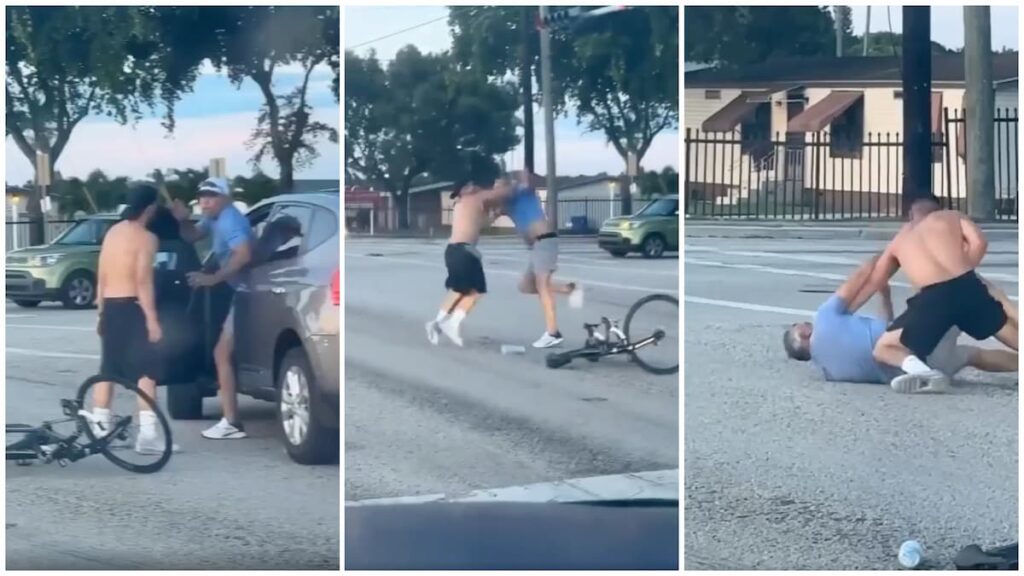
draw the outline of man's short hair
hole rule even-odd
[[[121,215],[123,219],[135,221],[140,218],[144,212],[149,206],[157,204],[159,197],[157,189],[151,185],[145,184],[138,184],[133,186],[127,191],[126,206],[123,210]]]
[[[783,344],[788,357],[800,361],[808,361],[811,359],[809,349],[803,345],[802,341],[796,333],[795,326],[791,326],[785,330],[783,337]]]

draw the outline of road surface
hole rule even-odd
[[[884,246],[882,241],[687,238],[685,258],[685,569],[775,569],[836,570],[897,569],[896,552],[902,541],[913,537],[923,543],[931,560],[941,566],[966,544],[1002,544],[1018,540],[1018,408],[1017,375],[985,375],[971,370],[961,374],[954,394],[928,397],[899,395],[882,385],[825,383],[810,365],[787,360],[782,347],[782,330],[795,321],[809,320],[812,313],[855,267]],[[992,241],[981,272],[1016,298],[1018,253],[1016,242]],[[892,291],[898,315],[908,290],[897,286]],[[874,301],[865,310],[878,310]]]
[[[135,475],[114,466],[98,454],[62,468],[56,465],[6,466],[6,569],[178,570],[339,569],[339,491],[338,466],[304,467],[290,462],[275,435],[274,405],[242,397],[239,404],[251,438],[237,441],[214,441],[202,439],[199,432],[220,416],[216,399],[207,399],[204,421],[171,421],[175,441],[183,451],[173,456],[166,468],[153,475]],[[6,311],[6,422],[33,424],[61,417],[59,399],[73,398],[79,383],[98,369],[99,342],[95,332],[96,311],[68,311],[50,305],[27,311],[8,304]]]
[[[489,291],[463,325],[466,347],[458,350],[443,338],[440,347],[432,347],[425,338],[424,323],[435,316],[444,293],[443,241],[348,238],[346,248],[345,500],[351,502],[428,495],[464,496],[472,492],[609,475],[609,489],[599,497],[628,497],[651,487],[636,473],[649,472],[665,481],[657,488],[677,499],[678,465],[678,376],[651,376],[623,357],[608,358],[597,364],[578,362],[556,371],[544,367],[544,352],[529,349],[525,355],[500,355],[500,344],[530,345],[545,330],[537,299],[517,293],[516,283],[526,261],[525,247],[516,239],[484,239],[481,244]],[[597,322],[602,315],[622,319],[630,305],[645,294],[659,292],[678,295],[678,258],[649,261],[638,258],[615,259],[596,248],[594,239],[562,239],[559,278],[578,280],[587,287],[585,308],[573,311],[560,301],[559,316],[566,347],[583,344],[583,322]]]

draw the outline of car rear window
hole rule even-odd
[[[313,212],[313,216],[309,232],[307,236],[307,242],[306,251],[312,250],[331,239],[334,238],[338,231],[337,215],[329,210],[322,208],[315,208]]]

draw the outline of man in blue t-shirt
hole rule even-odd
[[[785,331],[783,342],[787,355],[793,359],[812,362],[822,370],[827,381],[837,381],[871,383],[887,383],[902,372],[875,360],[873,352],[876,343],[884,333],[893,316],[891,297],[887,285],[879,294],[882,300],[884,319],[858,314],[847,306],[865,286],[875,264],[877,256],[859,267],[815,313],[814,322],[795,323]],[[967,366],[990,372],[1013,372],[1017,370],[1018,354],[1008,350],[996,350],[956,344],[960,331],[955,328],[948,331],[926,362],[950,377]],[[990,285],[993,295],[1003,303],[1004,307],[1012,307],[1005,295]]]
[[[174,212],[181,223],[183,239],[193,242],[207,236],[212,236],[212,250],[219,269],[211,274],[197,272],[189,275],[189,283],[194,287],[211,287],[225,282],[233,289],[237,289],[241,271],[253,258],[253,232],[246,217],[234,206],[227,181],[222,178],[208,178],[200,186],[197,194],[204,218],[196,225],[191,224],[189,210],[179,201],[175,201]],[[237,387],[231,359],[233,352],[234,307],[233,302],[214,350],[214,357],[223,414],[223,418],[212,427],[202,432],[203,437],[211,439],[237,439],[247,437],[238,416],[237,401]]]

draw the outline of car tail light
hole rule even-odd
[[[330,289],[332,302],[336,306],[340,306],[340,269],[335,272],[332,278]]]

